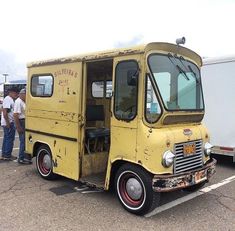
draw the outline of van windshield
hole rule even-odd
[[[152,74],[154,80],[158,88],[163,102],[167,110],[203,110],[204,107],[201,84],[200,74],[199,70],[197,66],[191,62],[186,60],[182,57],[174,56],[169,53],[168,55],[158,54],[153,54],[149,56],[148,61],[149,67]]]

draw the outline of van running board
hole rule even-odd
[[[105,172],[101,173],[100,173],[84,177],[83,177],[78,181],[80,182],[87,187],[92,188],[99,190],[104,190],[105,178]]]
[[[94,187],[90,187],[85,184],[84,183],[83,187],[74,187],[74,190],[83,194],[93,193],[102,192],[105,190]]]

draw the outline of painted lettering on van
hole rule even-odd
[[[67,76],[71,76],[75,78],[79,77],[78,76],[78,73],[76,71],[69,69],[64,68],[59,70],[58,69],[55,73],[54,71],[54,77],[57,77],[62,75]]]

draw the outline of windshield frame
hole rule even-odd
[[[198,109],[169,109],[165,104],[160,90],[157,82],[155,79],[154,74],[151,68],[150,62],[149,60],[151,56],[159,55],[160,56],[166,56],[171,62],[171,58],[173,59],[180,59],[181,56],[177,56],[177,58],[176,57],[176,56],[169,52],[168,54],[160,53],[152,53],[148,55],[147,60],[148,69],[149,69],[151,77],[154,82],[155,87],[156,86],[159,96],[161,100],[161,103],[166,111],[173,112],[204,112],[205,110],[205,105],[203,91],[201,77],[201,73],[200,69],[197,64],[183,57],[182,62],[184,61],[188,62],[197,68],[199,76],[198,77],[198,82],[199,80],[201,94],[202,108]],[[169,58],[169,54],[171,55]],[[172,65],[174,65],[173,62]],[[197,78],[197,76],[194,77]],[[175,68],[177,68],[176,66]],[[180,63],[180,60],[179,61]]]

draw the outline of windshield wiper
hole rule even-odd
[[[189,64],[186,68],[186,65],[182,62],[186,60],[181,56],[180,55],[179,59],[182,64],[185,68],[186,70],[188,66],[189,72],[191,72],[193,74],[197,82],[198,82],[198,79],[196,74],[193,70],[191,66]]]
[[[179,65],[174,63],[171,59],[172,58],[175,60],[176,59],[172,54],[168,53],[168,57],[171,62],[174,66],[175,67],[176,67],[180,74],[182,74],[185,78],[185,79],[189,81],[190,80],[185,72]]]

